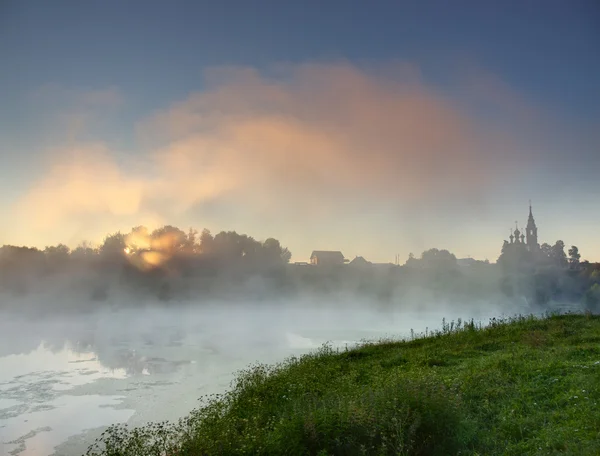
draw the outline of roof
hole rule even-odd
[[[349,265],[358,266],[364,266],[371,265],[372,263],[368,261],[361,256],[357,256],[351,261],[350,261]]]
[[[344,261],[344,255],[339,251],[313,251],[311,255],[310,259],[317,257],[322,260],[339,261]]]

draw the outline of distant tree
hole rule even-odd
[[[457,260],[455,255],[451,253],[447,250],[440,250],[436,248],[433,248],[423,252],[421,256],[421,260],[423,267],[427,268],[438,269],[454,269],[457,265]]]
[[[0,260],[5,264],[16,265],[20,267],[23,267],[43,264],[45,259],[43,252],[34,247],[21,247],[9,245],[5,245],[0,248]]]
[[[504,241],[501,253],[497,261],[500,266],[502,267],[505,272],[522,273],[529,271],[532,267],[533,263],[533,255],[527,248],[525,244],[519,243],[508,243],[508,241]]]
[[[291,254],[287,248],[283,248],[278,240],[272,238],[268,238],[262,245],[263,250],[265,254],[265,258],[267,263],[271,264],[276,263],[288,263],[291,258]]]
[[[171,254],[182,251],[185,249],[188,244],[188,236],[185,232],[178,228],[170,225],[166,225],[161,228],[154,230],[151,235],[151,245],[153,250],[166,252]]]
[[[552,246],[547,243],[543,243],[540,247],[540,253],[543,259],[544,260],[549,261],[552,256]]]
[[[148,230],[145,226],[135,226],[131,231],[126,240],[127,246],[129,253],[137,253],[141,251],[148,250],[150,249],[150,234]]]
[[[190,226],[185,243],[184,248],[187,253],[198,253],[200,246],[198,242],[198,231]]]
[[[99,253],[102,257],[106,258],[110,257],[113,258],[123,257],[125,254],[125,250],[127,247],[126,236],[120,232],[117,232],[110,235],[106,236],[103,242],[99,249]]]
[[[200,252],[205,255],[209,256],[213,254],[215,249],[214,239],[209,229],[203,229],[203,230],[200,236]]]
[[[411,252],[406,262],[405,261],[405,266],[409,267],[410,268],[415,268],[420,267],[420,263],[418,259],[416,259],[414,254]]]
[[[98,249],[94,248],[92,244],[88,241],[84,241],[78,245],[71,253],[71,258],[79,260],[88,260],[98,254]]]
[[[551,258],[552,262],[555,266],[562,267],[566,267],[567,263],[567,257],[564,250],[565,246],[563,240],[558,240],[555,244],[551,249]]]
[[[577,246],[573,246],[568,250],[569,258],[569,262],[573,267],[577,267],[579,264],[581,256],[580,254]]]
[[[227,232],[223,231],[214,236],[213,245],[213,250],[212,255],[218,258],[222,262],[226,262],[241,258],[243,253],[243,248],[240,237],[235,231],[231,231]]]
[[[59,244],[55,246],[47,246],[44,250],[44,254],[46,257],[47,262],[50,267],[62,267],[67,264],[70,258],[70,248],[63,244]]]
[[[43,252],[36,248],[24,247],[20,247],[9,245],[4,245],[0,250],[0,276],[5,280],[10,277],[15,277],[20,274],[34,274],[43,273],[46,269],[46,259]]]

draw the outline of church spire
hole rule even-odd
[[[537,237],[537,229],[534,218],[532,212],[531,199],[529,202],[529,214],[528,221],[526,229],[526,242],[529,250],[532,251],[539,248]]]

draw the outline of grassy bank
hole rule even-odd
[[[452,322],[439,332],[402,342],[367,343],[357,349],[336,351],[326,346],[317,352],[273,366],[258,365],[241,372],[227,394],[206,399],[204,405],[176,424],[160,423],[130,430],[123,426],[112,426],[89,451],[89,455],[226,455],[231,454],[392,455],[501,455],[548,454],[600,455],[600,317],[589,315],[561,315],[540,319],[525,317],[493,322],[482,329],[472,323]]]

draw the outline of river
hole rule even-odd
[[[46,316],[38,318],[0,312],[0,455],[43,456],[54,454],[69,456],[82,454],[106,426],[121,421],[135,427],[151,421],[176,420],[198,405],[198,398],[204,395],[226,391],[237,371],[257,362],[272,363],[316,349],[327,342],[336,347],[350,346],[362,340],[372,340],[384,337],[409,337],[411,328],[417,331],[441,327],[441,311],[384,311],[364,303],[349,305],[343,302],[320,304],[301,302],[221,303],[215,302],[149,306],[116,310],[101,309],[93,313]]]

